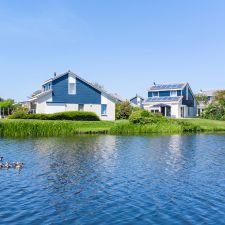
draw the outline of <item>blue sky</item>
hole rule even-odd
[[[33,91],[40,89],[41,83],[52,76],[54,72],[61,73],[69,69],[91,82],[97,82],[103,85],[105,89],[113,93],[117,93],[128,98],[138,93],[146,97],[146,91],[153,82],[160,83],[189,82],[194,90],[205,89],[225,88],[225,0],[103,0],[40,0],[36,1],[24,0],[0,0],[0,97],[13,98],[17,100],[25,100]]]

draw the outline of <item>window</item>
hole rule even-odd
[[[76,84],[74,83],[69,83],[68,89],[69,91],[68,90],[69,95],[75,95],[76,93]]]
[[[75,78],[71,76],[69,76],[68,79],[68,94],[71,95],[75,95],[76,93],[76,78]]]
[[[170,93],[171,97],[176,97],[177,95],[177,91],[171,91],[171,95]]]
[[[107,105],[106,104],[102,104],[101,107],[101,115],[107,115]]]
[[[78,111],[84,111],[84,104],[78,104]]]
[[[158,109],[155,109],[151,110],[151,113],[159,113],[159,110]]]
[[[158,97],[159,96],[159,92],[153,92],[152,95],[154,97]]]

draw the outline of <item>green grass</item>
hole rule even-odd
[[[217,131],[217,132],[221,131],[225,131],[225,121],[212,120],[206,119],[199,119],[195,118],[197,119],[184,119],[184,121],[193,125],[195,125],[199,127],[200,131],[211,132]]]
[[[94,121],[58,121],[36,120],[10,120],[4,119],[6,120],[0,120],[0,136],[9,137],[37,137],[60,136],[72,136],[76,134],[87,134],[104,133],[108,133],[110,129],[114,124],[114,122]]]
[[[126,120],[118,121],[114,122],[104,121],[65,121],[31,120],[10,120],[4,119],[0,121],[0,136],[5,137],[39,137],[62,136],[73,136],[79,134],[121,134],[126,135],[139,134],[172,134],[188,132],[218,132],[225,131],[225,121],[220,121],[201,119],[170,120],[165,123],[164,122],[160,123],[143,125],[135,125],[130,123]]]

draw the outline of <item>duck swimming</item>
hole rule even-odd
[[[2,162],[4,157],[0,156],[0,161]]]
[[[10,163],[6,162],[4,166],[4,167],[8,169],[13,167],[12,166]]]
[[[20,162],[16,162],[14,165],[16,169],[22,169],[24,165],[24,164]]]

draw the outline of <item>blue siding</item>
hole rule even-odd
[[[89,85],[82,81],[77,78],[76,79],[76,95],[69,95],[68,92],[68,74],[65,75],[57,79],[52,82],[53,98],[53,102],[61,102],[73,104],[101,104],[101,92],[95,89]]]
[[[136,105],[137,105],[137,98],[135,98],[131,100],[132,103]]]
[[[170,91],[160,91],[159,93],[159,97],[169,97],[170,95]]]
[[[178,90],[177,92],[177,96],[181,96],[181,90]]]
[[[188,90],[188,100],[186,100],[186,88],[188,86],[185,86],[185,87],[182,91],[182,94],[183,98],[182,103],[183,105],[187,105],[189,107],[194,107],[194,97],[191,92],[189,87]]]

